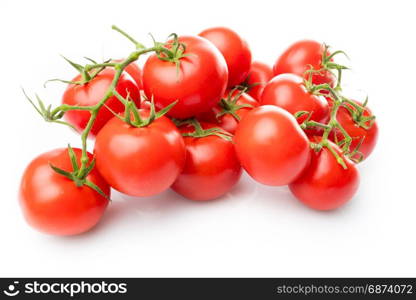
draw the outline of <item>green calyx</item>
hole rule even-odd
[[[94,169],[95,165],[95,158],[90,163],[87,157],[87,167],[83,169],[80,168],[78,163],[77,158],[72,147],[68,143],[68,152],[71,163],[73,169],[72,173],[59,168],[51,164],[50,163],[50,167],[57,173],[73,181],[77,187],[88,186],[107,199],[110,200],[108,196],[96,185],[94,183],[87,179],[88,174]],[[83,160],[83,158],[80,159]]]
[[[118,63],[111,62],[111,58],[107,60],[102,63],[98,63],[94,60],[87,57],[83,57],[90,63],[83,66],[70,60],[67,58],[61,55],[67,62],[81,74],[81,80],[77,81],[69,81],[56,78],[48,80],[44,83],[45,87],[48,82],[56,81],[69,84],[82,85],[86,84],[92,80],[101,72],[107,67],[116,67]]]
[[[123,117],[113,111],[107,106],[106,107],[119,119],[133,127],[138,127],[136,128],[145,127],[150,124],[155,120],[163,116],[177,104],[178,100],[173,102],[161,110],[160,111],[156,111],[153,98],[151,100],[151,104],[150,115],[146,118],[142,118],[140,115],[139,110],[136,105],[135,102],[130,99],[129,95],[125,98],[119,94],[115,89],[113,92],[117,99],[123,103],[125,107],[125,111]]]
[[[151,36],[154,42],[155,53],[160,60],[173,63],[176,65],[176,71],[178,77],[179,75],[180,66],[181,60],[185,57],[192,55],[186,52],[186,46],[184,43],[180,43],[178,35],[175,33],[173,33],[168,36],[168,41],[170,37],[172,39],[165,43],[156,42],[152,35]]]
[[[238,116],[237,111],[242,108],[253,108],[253,106],[249,104],[237,104],[238,99],[239,99],[244,92],[246,92],[246,88],[242,89],[237,88],[237,87],[233,89],[228,93],[227,98],[222,98],[219,103],[220,108],[221,106],[221,111],[215,115],[218,120],[221,116],[228,114],[232,115],[237,121],[240,121],[240,117]],[[234,95],[234,94],[236,90],[240,91]]]
[[[201,125],[195,118],[190,118],[192,119],[182,120],[174,120],[175,124],[178,126],[186,125],[190,125],[194,127],[194,131],[190,132],[182,133],[182,136],[187,137],[201,138],[209,136],[217,136],[223,139],[228,141],[232,141],[232,139],[233,135],[231,133],[227,132],[221,128],[217,127],[210,128],[206,129],[203,129]]]
[[[256,86],[260,85],[264,85],[267,83],[263,82],[258,82],[250,84],[249,82],[250,78],[250,73],[245,80],[241,83],[240,84],[235,86],[235,89],[242,90],[245,92],[249,92],[251,90]]]

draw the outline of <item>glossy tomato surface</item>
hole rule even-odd
[[[143,85],[144,91],[148,99],[154,98],[155,104],[158,109],[162,109],[178,99],[178,103],[168,112],[169,116],[177,118],[188,118],[203,112],[209,111],[220,99],[226,88],[228,79],[228,70],[224,59],[218,49],[208,41],[200,37],[194,36],[184,36],[179,38],[179,42],[184,44],[186,47],[184,54],[189,55],[180,59],[179,73],[174,62],[165,61],[158,58],[156,54],[150,56],[147,60],[143,68]]]
[[[329,142],[331,147],[341,156],[345,163],[347,168],[345,170],[342,165],[338,163],[334,155],[325,147],[319,152],[312,150],[311,163],[302,175],[294,182],[289,185],[291,191],[301,202],[310,207],[317,210],[333,210],[343,205],[353,197],[357,190],[359,185],[359,174],[357,169],[353,162],[343,156],[340,149],[334,144]],[[319,138],[313,138],[314,141],[319,141]]]
[[[307,79],[309,75],[305,75],[305,71],[309,70],[311,65],[314,70],[320,70],[322,67],[322,56],[324,49],[323,45],[321,43],[311,40],[302,40],[293,44],[283,52],[283,54],[278,58],[273,67],[274,74],[277,75],[285,73],[292,73]],[[315,73],[312,78],[312,82],[315,84],[327,83],[332,85],[335,80],[334,76],[328,71],[323,71],[320,73]]]
[[[232,87],[241,83],[242,83],[249,73],[251,64],[251,52],[247,43],[235,32],[229,28],[221,27],[214,27],[202,31],[199,35],[213,43],[220,51],[224,57],[228,67],[229,74],[228,83],[228,87]]]
[[[272,79],[274,75],[272,68],[268,65],[262,62],[254,61],[251,65],[250,71],[246,80],[246,84],[249,86],[253,86],[246,92],[256,100],[260,102],[262,91],[263,93],[264,88],[268,82],[268,81]]]
[[[329,107],[327,102],[324,97],[311,94],[306,89],[302,77],[292,74],[282,74],[275,76],[265,87],[260,102],[263,105],[274,105],[282,108],[293,114],[300,111],[305,111],[310,113],[310,120],[321,122],[326,122],[329,118]],[[297,118],[299,124],[303,122],[307,117],[307,115],[303,115],[302,117]]]
[[[175,125],[167,117],[161,117],[153,121],[150,125],[140,128],[131,126],[114,116],[103,128],[97,136],[95,145],[96,165],[98,169],[110,186],[123,193],[133,196],[151,196],[159,193],[169,188],[176,179],[183,167],[185,162],[185,148],[183,139]],[[141,118],[145,118],[149,116],[149,110],[140,110]]]
[[[253,109],[242,119],[236,131],[234,138],[236,150],[241,163],[244,169],[258,182],[268,185],[276,186],[287,185],[296,179],[302,172],[308,164],[310,156],[309,145],[309,141],[293,116],[281,108],[269,105],[265,105]]]
[[[108,68],[99,73],[94,79],[83,85],[69,84],[63,95],[62,102],[64,104],[80,106],[91,106],[97,104],[104,96],[112,82],[115,74],[114,69]],[[131,77],[124,74],[122,74],[116,87],[117,92],[125,98],[129,93],[131,99],[135,102],[137,106],[140,106],[140,94],[139,89]],[[73,125],[80,133],[86,126],[90,117],[90,112],[88,111],[73,110],[65,113],[66,120]],[[99,131],[114,115],[110,110],[105,107],[102,107],[98,114],[90,134],[94,137]],[[106,106],[108,107],[116,113],[120,113],[124,111],[124,105],[114,96],[107,99]],[[81,79],[80,74],[72,80],[77,82]]]
[[[45,233],[55,235],[76,235],[87,231],[96,225],[101,218],[108,204],[108,199],[102,196],[96,191],[87,186],[77,187],[73,181],[55,172],[50,166],[50,164],[69,172],[73,171],[67,149],[57,149],[43,154],[34,159],[28,166],[24,172],[21,182],[20,189],[20,204],[27,222],[34,228]],[[110,196],[110,188],[95,168],[86,178],[99,187],[106,195]],[[78,160],[80,165],[81,150],[75,147],[74,151]],[[93,157],[89,155],[90,159]]]
[[[228,132],[234,134],[240,121],[249,111],[255,107],[259,106],[258,102],[246,93],[242,93],[237,90],[233,91],[228,91],[224,94],[223,99],[234,99],[234,97],[238,97],[235,103],[236,106],[245,105],[249,106],[241,107],[234,111],[235,115],[230,113],[226,113],[220,116],[219,114],[225,110],[219,103],[209,112],[199,115],[197,119],[215,124],[222,128]]]
[[[371,125],[370,121],[364,123],[370,128],[365,128],[359,125],[355,122],[353,117],[349,111],[345,107],[341,106],[337,113],[337,119],[340,124],[352,138],[352,142],[350,148],[351,152],[359,146],[359,150],[362,154],[364,159],[368,157],[373,151],[377,143],[378,137],[378,126],[376,121]],[[341,141],[345,138],[338,129],[331,132],[330,137],[331,141],[339,140],[337,141]],[[367,117],[372,116],[371,110],[367,107],[366,107],[363,114],[363,117]],[[351,109],[353,109],[349,103],[345,105]],[[362,105],[359,101],[354,101],[358,104]],[[353,157],[359,158],[358,155]]]
[[[199,201],[211,200],[220,197],[230,191],[239,180],[242,171],[241,166],[236,154],[233,143],[215,135],[211,135],[203,137],[184,137],[187,153],[185,166],[182,172],[172,186],[172,189],[186,198]],[[205,129],[217,127],[216,124],[202,123],[202,127]],[[193,132],[194,128],[190,126],[186,126],[180,129],[183,132]]]

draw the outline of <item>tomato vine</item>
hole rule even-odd
[[[155,119],[165,114],[175,104],[175,102],[161,111],[156,113],[152,102],[151,116],[147,119],[142,121],[137,112],[137,108],[134,103],[122,97],[116,90],[117,84],[125,68],[130,64],[139,59],[141,55],[151,52],[154,52],[160,55],[164,54],[168,57],[177,57],[180,46],[169,49],[166,43],[162,43],[154,41],[154,46],[147,48],[118,27],[113,24],[112,29],[118,32],[135,44],[136,50],[130,54],[127,58],[119,62],[111,62],[111,59],[99,64],[90,58],[86,58],[90,63],[83,66],[79,64],[75,63],[64,57],[63,58],[81,74],[81,80],[76,82],[57,79],[53,79],[48,81],[58,81],[71,84],[83,85],[88,83],[103,70],[107,67],[112,67],[115,71],[114,77],[110,85],[102,98],[97,104],[90,106],[80,106],[64,104],[52,109],[51,105],[46,107],[43,101],[36,95],[38,106],[33,102],[23,90],[24,95],[42,117],[48,122],[63,124],[68,126],[74,128],[71,124],[61,120],[66,112],[73,110],[80,110],[89,111],[91,115],[84,130],[81,132],[82,152],[80,161],[81,165],[73,165],[74,171],[70,173],[51,165],[54,170],[60,174],[74,181],[77,186],[86,185],[103,194],[99,188],[85,181],[85,179],[94,166],[94,159],[91,163],[88,158],[87,145],[87,140],[93,125],[101,108],[105,106],[106,102],[110,97],[114,96],[124,104],[126,108],[126,112],[123,120],[129,124],[137,127],[146,126]],[[71,161],[73,161],[71,147],[68,148]],[[177,34],[171,34],[174,38],[174,44],[177,43]],[[130,120],[130,112],[134,115],[134,120]]]

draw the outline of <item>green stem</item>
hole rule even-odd
[[[78,173],[78,176],[82,177],[87,167],[88,162],[87,143],[87,139],[100,109],[105,104],[108,99],[114,95],[114,91],[116,87],[122,73],[125,68],[130,64],[138,59],[142,54],[154,51],[156,51],[156,47],[150,47],[152,48],[143,49],[135,51],[128,56],[124,61],[115,64],[114,67],[116,71],[113,79],[105,94],[101,100],[95,105],[91,109],[91,115],[89,120],[86,126],[81,135],[82,147],[81,166]]]
[[[118,63],[98,63],[100,64],[96,64],[86,65],[85,67],[85,71],[88,72],[92,70],[97,68],[108,67],[116,67],[114,66]]]
[[[141,49],[145,48],[144,45],[143,45],[137,41],[135,39],[125,32],[118,27],[114,25],[112,25],[112,29],[118,32],[124,36],[128,39],[133,43],[135,44],[137,49]]]

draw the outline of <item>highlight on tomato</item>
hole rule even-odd
[[[323,62],[323,58],[324,52],[326,57],[330,60],[331,53],[325,53],[325,46],[317,41],[309,40],[301,40],[288,47],[279,57],[276,61],[273,67],[274,76],[285,73],[290,73],[302,76],[306,79],[308,79],[307,71],[312,67],[312,70],[321,72],[313,72],[312,82],[317,85],[325,83],[332,85],[335,83],[335,76],[328,70],[326,68],[325,64],[329,62]]]
[[[203,31],[198,35],[208,40],[216,46],[222,54],[227,64],[229,74],[228,81],[228,87],[230,88],[240,84],[245,80],[250,70],[251,62],[251,52],[247,42],[240,37],[235,31],[225,27],[213,27]]]
[[[20,205],[26,220],[33,228],[45,233],[55,235],[74,235],[86,232],[95,226],[102,217],[109,202],[110,192],[110,187],[95,168],[87,170],[85,178],[78,178],[74,176],[80,164],[81,150],[77,148],[71,149],[62,148],[47,152],[35,158],[27,167],[22,176],[19,192]],[[88,159],[92,161],[92,155],[88,152]],[[97,186],[100,193],[95,189]],[[70,156],[71,151],[73,156]]]
[[[254,180],[266,185],[279,186],[286,185],[296,180],[309,163],[310,156],[309,143],[307,136],[302,130],[294,117],[289,113],[281,108],[270,105],[265,105],[253,109],[242,119],[237,128],[234,139],[237,154],[243,167]]]
[[[172,189],[179,194],[191,200],[202,201],[212,200],[220,197],[227,193],[236,185],[240,178],[242,171],[240,163],[236,154],[232,139],[230,134],[219,128],[215,124],[200,122],[192,119],[190,122],[180,126],[180,130],[183,136],[187,153],[186,158],[186,162],[183,170],[173,184]]]
[[[147,59],[143,68],[143,90],[149,100],[153,98],[157,109],[162,109],[175,101],[179,102],[167,113],[171,117],[185,119],[210,110],[221,98],[227,86],[228,76],[227,66],[224,58],[216,47],[207,40],[197,36],[184,36],[178,37],[175,35],[167,44],[160,53],[153,54]]]
[[[255,107],[259,106],[259,103],[246,93],[242,90],[234,89],[225,92],[224,96],[218,104],[210,111],[206,113],[198,115],[197,119],[215,124],[222,128],[228,132],[234,134],[238,125],[241,120],[249,111]]]
[[[102,129],[97,136],[94,150],[97,168],[109,185],[120,192],[133,196],[150,196],[158,194],[169,188],[183,169],[186,153],[183,138],[173,122],[164,116],[171,105],[156,114],[153,106],[151,110],[143,109],[139,110],[134,106],[134,102],[130,102],[126,113],[122,116],[114,116]]]
[[[299,112],[304,112],[304,114],[296,119],[300,125],[307,118],[317,122],[326,122],[329,118],[329,108],[328,103],[323,96],[317,95],[312,92],[307,90],[302,77],[292,74],[282,74],[276,76],[267,83],[262,94],[260,102],[263,105],[274,105],[282,108],[294,115]]]
[[[113,81],[116,71],[112,68],[106,68],[88,82],[81,84],[69,84],[64,93],[62,99],[62,104],[77,106],[92,106],[97,104],[103,97]],[[124,106],[114,95],[106,101],[106,107],[100,109],[90,133],[91,136],[96,136],[101,129],[113,116],[113,112],[121,114],[124,110]],[[121,74],[115,89],[121,96],[125,97],[129,96],[139,107],[140,104],[140,92],[138,87],[131,77],[125,74]],[[74,126],[77,131],[82,132],[85,128],[90,118],[90,112],[85,110],[72,110],[65,113],[65,119]],[[80,73],[71,81],[76,82],[82,81],[82,75]]]
[[[326,141],[328,146],[316,149],[311,151],[311,163],[298,179],[289,184],[289,188],[296,198],[309,207],[318,210],[332,210],[341,207],[355,195],[359,185],[359,173],[355,165],[352,161],[345,157],[339,147],[330,141]],[[318,144],[321,140],[321,137],[313,137],[311,141]],[[344,164],[344,166],[337,161],[337,157],[331,152],[335,152]]]

